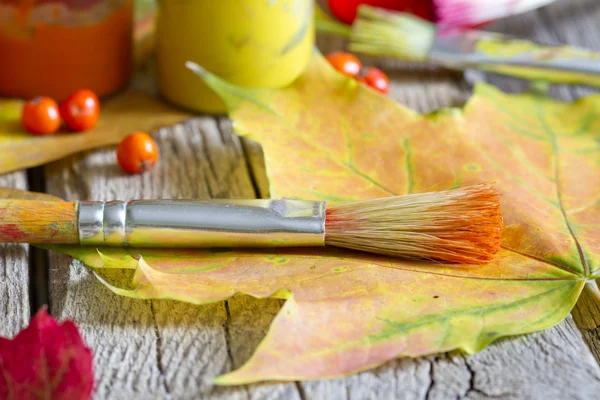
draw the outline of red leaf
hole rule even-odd
[[[90,398],[93,387],[93,378],[92,355],[91,351],[84,343],[76,326],[72,321],[66,321],[60,324],[46,312],[44,307],[34,317],[28,327],[24,329],[13,339],[0,338],[0,399],[35,400],[39,399],[68,400],[81,400]]]

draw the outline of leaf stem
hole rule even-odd
[[[588,280],[585,285],[585,288],[590,295],[600,304],[600,290],[597,284],[596,280]]]

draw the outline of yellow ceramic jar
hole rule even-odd
[[[282,87],[288,85],[300,75],[308,64],[315,40],[313,10],[313,0],[160,0],[157,22],[157,61],[160,92],[170,101],[183,107],[203,112],[218,113],[226,111],[224,103],[194,74],[185,67],[185,61],[193,61],[228,81],[241,86],[260,87]]]

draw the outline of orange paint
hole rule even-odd
[[[480,184],[447,191],[432,192],[335,205],[329,206],[326,211],[325,234],[325,244],[408,259],[433,260],[444,263],[473,264],[484,264],[492,261],[500,249],[503,221],[498,191],[492,185]]]
[[[102,10],[115,1],[101,0],[92,1],[85,8],[70,6],[71,0],[62,0],[51,3],[40,0],[19,0],[10,2],[0,1],[0,14],[7,16],[0,19],[0,96],[29,98],[40,95],[50,96],[60,101],[77,89],[86,88],[94,91],[101,97],[123,88],[129,80],[132,67],[132,46],[133,0],[124,0],[109,12]],[[53,21],[64,21],[65,24],[40,22],[41,15]]]

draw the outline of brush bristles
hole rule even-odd
[[[432,46],[435,36],[435,26],[427,21],[406,13],[391,12],[383,9],[362,5],[359,9],[358,18],[353,24],[350,37],[349,50],[371,55],[384,56],[393,56],[401,59],[417,61],[425,60]]]
[[[499,250],[503,222],[500,208],[498,192],[490,185],[482,184],[454,190],[407,195],[328,206],[326,212],[325,241],[327,245],[410,259],[432,260],[440,262],[470,264],[480,264],[490,261]]]

